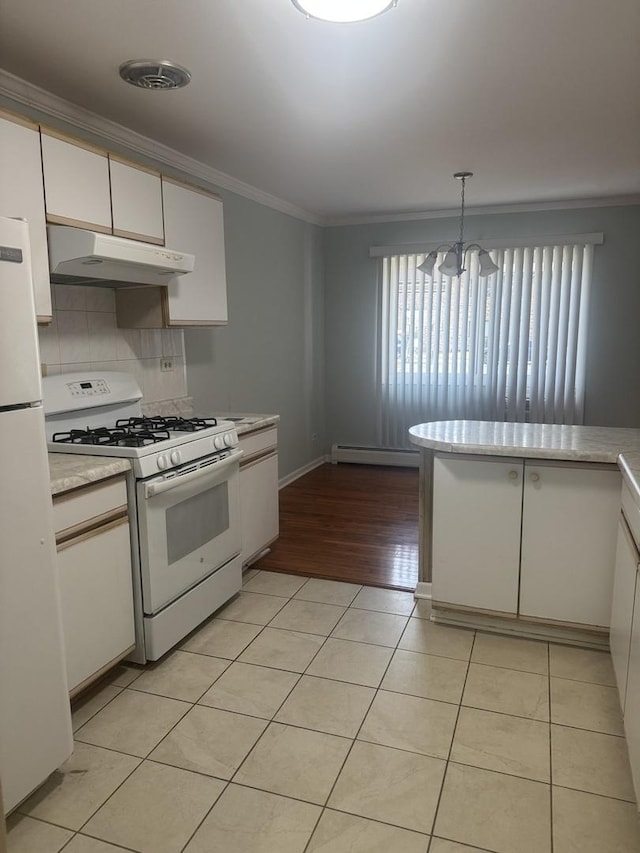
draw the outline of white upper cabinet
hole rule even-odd
[[[112,232],[111,206],[108,156],[106,151],[61,137],[43,128],[41,137],[42,145],[42,160],[45,194],[46,215],[49,222],[87,228],[108,233]]]
[[[46,236],[45,214],[41,164],[39,127],[20,117],[0,112],[0,216],[24,218],[28,221],[36,312],[39,322],[50,322],[52,317],[51,294]]]
[[[163,178],[162,182],[164,209],[165,243],[167,247],[195,255],[195,267],[192,273],[170,279],[168,286],[167,325],[196,326],[227,324],[227,304],[223,214],[222,202],[218,197]]]
[[[118,236],[164,245],[164,233],[162,199],[162,187],[160,173],[119,159],[109,154],[109,160],[113,225],[113,233]]]

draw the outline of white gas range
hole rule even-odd
[[[128,458],[132,467],[128,483],[136,621],[136,650],[132,659],[139,662],[158,659],[241,588],[241,542],[238,438],[232,422],[209,419],[141,416],[141,391],[135,379],[126,373],[98,371],[48,376],[43,381],[45,420],[49,451]]]

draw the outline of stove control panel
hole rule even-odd
[[[72,397],[91,397],[109,394],[110,390],[109,386],[104,379],[94,379],[90,380],[83,380],[66,383],[69,392]]]

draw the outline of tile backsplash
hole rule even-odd
[[[128,372],[134,375],[142,389],[144,402],[150,402],[187,397],[184,332],[178,329],[149,330],[121,329],[116,326],[115,291],[111,288],[59,284],[52,287],[53,321],[50,326],[39,326],[40,359],[49,374],[89,370],[112,370]],[[162,372],[159,366],[163,357],[173,361],[173,371]]]

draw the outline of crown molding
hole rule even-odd
[[[325,225],[325,217],[307,210],[219,171],[173,149],[61,98],[0,68],[0,95],[16,103],[41,112],[47,116],[61,120],[90,133],[95,134],[105,141],[122,145],[127,149],[184,173],[193,178],[197,178],[290,216],[315,225]]]
[[[471,207],[465,205],[465,216],[553,211],[585,208],[640,205],[640,194],[596,198],[550,201]],[[410,212],[365,215],[333,216],[325,216],[323,224],[330,227],[409,221],[449,218],[460,218],[460,206],[456,208]]]
[[[41,113],[46,117],[54,118],[95,135],[107,143],[111,142],[187,175],[226,190],[292,217],[315,225],[332,227],[459,217],[459,208],[373,214],[355,214],[336,216],[315,213],[257,188],[112,121],[63,99],[0,68],[0,95],[19,105]],[[464,211],[469,215],[505,214],[529,212],[634,205],[640,204],[640,194],[609,197],[469,207]]]

